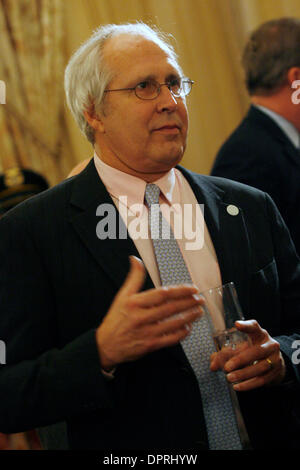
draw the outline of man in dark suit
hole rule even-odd
[[[299,254],[300,251],[300,219],[299,214],[300,194],[300,108],[297,98],[297,91],[294,87],[300,77],[300,54],[299,50],[300,32],[300,20],[291,18],[284,18],[266,22],[252,33],[245,47],[242,61],[245,73],[247,88],[251,98],[251,106],[246,116],[221,147],[216,157],[211,174],[235,180],[255,187],[269,193],[279,209],[289,229]]]
[[[84,171],[25,203],[9,213],[0,222],[0,266],[1,338],[7,343],[7,362],[0,373],[0,431],[9,432],[39,427],[47,448],[67,447],[72,449],[133,450],[210,449],[200,385],[181,345],[202,315],[203,299],[195,294],[204,287],[232,281],[236,283],[246,321],[238,323],[237,328],[249,334],[253,344],[227,362],[222,351],[212,356],[208,373],[211,377],[223,367],[237,394],[252,448],[293,448],[299,445],[299,411],[297,407],[299,388],[299,367],[293,355],[295,345],[299,339],[300,291],[300,265],[288,231],[271,199],[264,192],[226,180],[194,174],[178,166],[185,149],[188,121],[185,97],[191,89],[191,81],[183,77],[174,52],[161,37],[144,24],[102,27],[72,57],[66,71],[66,91],[69,105],[82,130],[94,145],[95,155]],[[123,217],[124,193],[132,202],[138,193],[142,210],[148,211],[143,201],[146,184],[155,182],[160,188],[166,208],[170,199],[181,204],[188,199],[204,205],[205,226],[203,246],[190,254],[184,244],[180,246],[195,285],[161,286],[151,239],[134,237],[131,221]],[[57,441],[56,422],[66,425],[65,444]],[[127,203],[128,215],[136,221],[135,205]],[[94,80],[100,69],[100,82]],[[116,208],[122,216],[114,218]]]

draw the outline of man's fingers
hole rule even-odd
[[[240,391],[246,391],[274,383],[280,383],[285,374],[285,364],[281,355],[274,354],[267,358],[260,360],[262,361],[257,361],[251,366],[227,375],[228,381],[232,383],[235,390]]]
[[[253,319],[249,320],[236,321],[236,327],[241,331],[247,332],[248,333],[252,333],[256,331],[260,327],[257,321]]]
[[[235,322],[235,327],[236,325],[237,329],[249,335],[253,340],[257,341],[262,338],[266,336],[266,331],[260,327],[259,323],[256,320],[252,319],[251,320],[247,320],[239,321]]]
[[[268,384],[272,379],[274,374],[270,374],[262,376],[256,376],[250,379],[249,379],[237,384],[233,384],[233,389],[240,392],[253,390],[254,389],[262,387]]]
[[[181,284],[183,285],[179,285],[160,287],[143,292],[142,292],[133,297],[134,304],[141,308],[147,308],[156,306],[166,302],[191,296],[198,293],[198,288],[193,285]],[[204,300],[201,296],[201,303],[204,304]]]
[[[224,369],[226,372],[230,372],[236,369],[239,369],[247,366],[253,364],[253,362],[268,358],[272,354],[277,352],[278,353],[280,349],[279,343],[273,340],[260,345],[252,346],[248,348],[244,351],[237,355],[233,357],[225,364]]]
[[[234,350],[231,349],[233,348],[223,348],[221,351],[213,353],[211,356],[211,361],[210,368],[212,371],[216,371],[223,368],[225,364],[234,354]]]
[[[147,310],[145,317],[145,322],[148,323],[163,321],[167,320],[171,317],[177,314],[185,315],[189,309],[194,308],[199,312],[199,316],[203,314],[203,310],[201,309],[202,299],[195,295],[187,298],[175,300],[157,307]]]
[[[158,350],[162,348],[169,347],[179,343],[181,341],[190,333],[191,329],[190,325],[186,324],[186,325],[179,329],[173,330],[168,333],[155,337],[148,342],[147,352],[150,352]]]
[[[149,329],[149,333],[152,336],[159,336],[174,332],[179,329],[186,328],[190,331],[191,324],[196,320],[202,316],[202,312],[200,308],[194,306],[193,308],[190,308],[184,312],[180,313],[169,318],[163,321],[158,322],[152,325]]]
[[[192,320],[203,315],[203,311],[200,305],[203,303],[202,298],[196,295],[180,299],[166,302],[159,306],[147,309],[139,308],[134,310],[134,306],[131,306],[130,300],[127,304],[127,310],[131,312],[132,326],[135,327],[150,327],[153,325],[169,323],[172,320],[176,320],[176,318],[184,318],[193,312],[191,319]],[[189,317],[186,322],[190,321]]]
[[[265,358],[261,360],[258,360],[246,367],[242,369],[234,371],[226,375],[229,382],[240,382],[248,380],[258,376],[269,374],[273,372],[277,373],[276,369],[278,370],[280,364],[276,354],[274,354],[269,358]]]
[[[143,263],[140,259],[134,256],[130,256],[130,269],[128,274],[119,292],[119,295],[130,295],[139,292],[143,285],[145,280],[146,271]]]

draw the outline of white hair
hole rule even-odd
[[[89,110],[92,105],[97,113],[100,110],[103,99],[104,91],[113,77],[113,73],[106,64],[103,57],[103,50],[106,40],[120,34],[131,34],[143,37],[156,43],[177,65],[180,72],[181,70],[177,61],[177,56],[169,39],[171,36],[160,31],[155,27],[151,27],[141,21],[136,23],[112,24],[101,26],[95,30],[90,38],[80,46],[78,50],[72,55],[65,70],[65,78],[64,82],[67,104],[71,111],[76,122],[82,132],[93,145],[94,141],[94,129],[89,125],[84,116],[84,111]]]

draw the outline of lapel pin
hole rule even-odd
[[[226,209],[229,215],[235,216],[239,214],[239,208],[234,205],[228,205]]]

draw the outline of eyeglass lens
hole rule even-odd
[[[137,85],[135,89],[135,92],[138,97],[142,99],[153,99],[159,95],[161,86],[165,85],[171,90],[172,94],[176,97],[186,96],[191,90],[191,83],[186,80],[174,79],[167,83],[162,85],[154,81],[147,80]]]

